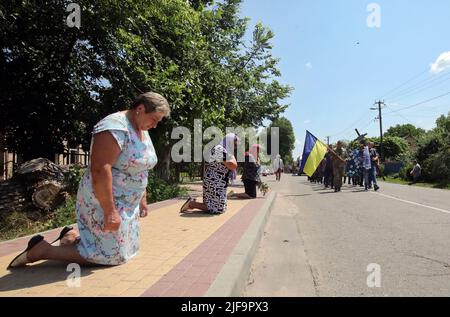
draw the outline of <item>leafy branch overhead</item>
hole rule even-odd
[[[77,1],[81,9],[81,28],[69,28],[65,22],[67,1],[53,0],[39,5],[32,1],[13,0],[0,4],[0,78],[1,86],[6,88],[0,95],[0,110],[2,114],[0,133],[5,136],[8,148],[18,152],[26,159],[42,156],[52,158],[54,153],[62,151],[66,140],[71,147],[81,143],[85,149],[89,148],[91,129],[96,122],[109,113],[126,108],[134,96],[145,91],[154,90],[166,96],[172,107],[172,117],[153,133],[157,150],[171,146],[167,136],[174,126],[193,126],[193,119],[203,119],[204,126],[214,125],[222,128],[235,125],[258,126],[266,119],[276,119],[288,107],[281,102],[290,94],[291,88],[276,80],[281,75],[277,67],[278,60],[271,53],[274,34],[260,23],[255,26],[251,43],[246,43],[245,35],[248,31],[248,19],[239,17],[240,0],[227,0],[218,2],[202,0],[154,0],[150,1],[122,0]]]

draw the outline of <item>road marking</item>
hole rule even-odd
[[[381,196],[383,196],[389,198],[407,203],[414,205],[423,207],[431,209],[445,213],[450,214],[450,211],[434,207],[429,206],[414,202],[406,200],[401,199],[399,198],[384,194],[378,193],[374,193],[372,194],[377,194]]]

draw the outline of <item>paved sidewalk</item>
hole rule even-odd
[[[262,231],[275,194],[271,193],[254,200],[229,200],[227,212],[218,216],[195,214],[179,214],[179,210],[184,201],[179,199],[160,202],[149,206],[151,211],[148,217],[141,219],[141,246],[138,255],[125,265],[113,267],[104,267],[94,266],[81,268],[81,287],[68,287],[66,280],[73,271],[66,271],[66,265],[56,261],[40,261],[11,272],[5,269],[13,257],[24,249],[30,236],[0,243],[0,296],[181,296],[185,297],[204,296],[230,296],[232,287],[235,293],[248,276],[249,262],[253,256],[260,237],[257,233]],[[55,239],[61,229],[55,229],[42,234],[49,240]],[[225,271],[229,277],[230,271],[236,280],[231,286],[230,281],[221,282]],[[236,191],[243,191],[243,188],[232,188]]]

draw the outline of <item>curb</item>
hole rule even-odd
[[[266,224],[270,214],[271,208],[276,197],[276,192],[270,192],[266,201],[261,209],[255,217],[247,230],[232,252],[229,258],[204,296],[205,297],[240,297],[242,292],[246,285],[247,279],[249,275],[253,260],[257,252],[264,230]]]

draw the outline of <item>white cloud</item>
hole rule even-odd
[[[308,120],[304,120],[303,122],[304,124],[308,124],[312,121]]]
[[[301,156],[301,155],[303,151],[302,142],[298,139],[296,139],[295,142],[295,148],[293,152],[294,158],[295,159],[297,159],[297,157]]]
[[[311,63],[309,62],[305,64],[305,67],[308,69],[312,69],[313,67]]]
[[[450,50],[449,52],[445,52],[440,55],[435,62],[431,64],[431,69],[430,71],[435,74],[437,74],[443,71],[448,68],[450,68]]]

